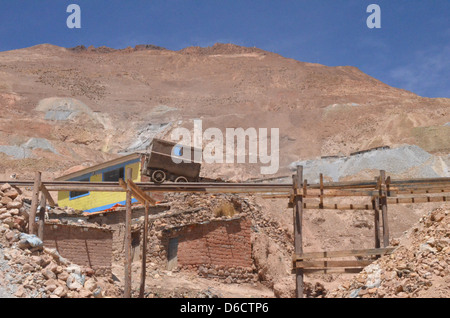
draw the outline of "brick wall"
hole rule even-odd
[[[178,263],[181,267],[189,265],[201,265],[205,264],[226,266],[233,267],[251,267],[252,263],[251,255],[250,226],[250,221],[238,219],[231,221],[213,221],[209,223],[187,226],[177,233],[172,231],[171,236],[179,236],[178,257]]]
[[[111,273],[112,253],[112,231],[105,229],[72,225],[54,224],[45,224],[44,246],[57,249],[61,256],[80,266],[86,266],[92,268],[98,275],[107,275]]]
[[[252,281],[256,279],[252,267],[253,263],[252,258],[251,235],[251,221],[246,219],[238,219],[229,220],[215,220],[205,223],[188,225],[177,228],[169,229],[163,231],[159,239],[159,247],[155,236],[149,245],[149,259],[155,260],[150,255],[157,253],[158,257],[163,258],[162,261],[167,264],[168,258],[169,243],[171,239],[178,238],[178,247],[177,260],[178,268],[184,270],[196,271],[202,276],[213,278],[227,279],[229,282]]]
[[[126,209],[118,209],[117,211],[100,214],[95,214],[88,217],[87,221],[90,223],[95,223],[99,225],[108,225],[113,231],[113,240],[112,245],[114,261],[119,261],[124,258],[125,248],[125,231]],[[143,218],[145,214],[145,209],[142,207],[134,207],[132,210],[132,218],[134,224],[136,219]],[[167,206],[156,206],[154,207],[150,207],[149,214],[151,215],[160,213],[169,209]],[[139,247],[137,250],[134,243],[132,253],[133,259],[137,260],[139,256]],[[133,233],[133,236],[139,236],[139,233]]]

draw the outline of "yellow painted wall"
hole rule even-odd
[[[89,195],[71,200],[69,196],[69,191],[60,191],[58,194],[58,205],[61,207],[70,207],[77,210],[81,210],[85,211],[115,203],[121,202],[126,200],[126,192],[90,192]],[[132,178],[133,182],[141,182],[140,167],[140,162],[136,162],[125,166],[125,174],[128,168],[132,168]],[[102,174],[98,174],[90,177],[90,182],[102,182]],[[125,181],[129,177],[125,176]]]

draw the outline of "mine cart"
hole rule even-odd
[[[197,182],[199,178],[201,166],[201,162],[195,162],[196,155],[201,154],[201,150],[197,148],[187,146],[159,139],[153,139],[152,143],[149,147],[142,162],[141,174],[150,177],[151,182],[162,183],[166,181],[181,182]]]

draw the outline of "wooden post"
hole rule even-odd
[[[56,205],[52,197],[47,189],[44,185],[41,185],[41,191],[45,196],[46,199],[48,203],[51,207],[55,207]]]
[[[131,293],[132,285],[131,281],[132,269],[132,261],[131,257],[132,247],[131,230],[132,208],[132,193],[129,188],[126,192],[126,208],[125,231],[125,264],[124,293],[124,298],[131,298]],[[126,176],[127,180],[132,180],[132,169],[127,167]]]
[[[46,197],[44,193],[42,192],[41,196],[40,205],[39,217],[38,230],[38,236],[41,240],[42,242],[44,239],[44,232],[45,222],[46,202]]]
[[[41,171],[40,173],[39,171],[35,173],[35,177],[33,186],[32,201],[29,217],[29,234],[34,234],[36,233],[35,222],[37,210],[37,208],[39,204],[39,195],[41,184]]]
[[[139,298],[144,298],[145,287],[146,275],[146,268],[147,244],[149,213],[149,204],[147,201],[145,204],[144,229],[143,230],[143,238],[142,257],[141,278],[140,291]]]
[[[303,166],[297,166],[297,174],[294,178],[294,244],[295,254],[299,255],[303,253],[302,238],[302,229],[303,207],[303,197],[300,191],[301,183],[303,179]],[[296,294],[297,298],[303,298],[303,286],[304,270],[300,268],[296,268]]]
[[[324,190],[323,186],[324,188],[323,181],[323,175],[321,172],[320,177],[320,203],[319,205],[320,209],[323,209],[323,200]]]
[[[389,228],[388,224],[387,205],[387,197],[386,184],[386,180],[385,171],[381,169],[380,174],[381,181],[380,194],[380,202],[382,214],[383,230],[383,241],[384,247],[388,247],[389,245]]]
[[[372,205],[374,212],[374,228],[375,244],[375,248],[379,248],[381,247],[380,238],[380,229],[379,210],[379,197],[376,197],[372,199]]]

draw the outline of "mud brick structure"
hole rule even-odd
[[[178,269],[198,272],[199,275],[210,278],[224,279],[228,282],[248,282],[256,279],[253,270],[251,239],[251,221],[245,218],[237,217],[238,218],[212,220],[207,222],[190,224],[177,227],[172,227],[164,229],[159,233],[150,237],[148,253],[149,259],[158,260],[160,265],[170,270]]]
[[[46,247],[57,249],[61,256],[76,264],[92,268],[97,275],[107,275],[111,274],[113,232],[109,229],[97,227],[91,227],[68,224],[51,224],[47,223],[45,226],[45,236],[44,243]]]
[[[100,226],[107,225],[113,230],[113,244],[112,242],[113,256],[114,260],[118,261],[123,259],[125,247],[125,218],[126,208],[120,208],[115,211],[100,213],[93,213],[87,217],[87,222],[90,223],[100,225]],[[132,256],[134,260],[139,260],[139,249],[141,238],[140,240],[141,235],[140,231],[134,227],[132,235],[133,240],[132,245],[133,247]],[[143,217],[146,210],[141,206],[137,206],[132,208],[132,215],[133,223],[138,224]],[[169,206],[161,205],[161,206],[150,207],[150,214],[158,214],[171,208]]]

